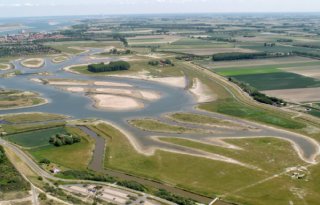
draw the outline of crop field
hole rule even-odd
[[[152,45],[150,46],[165,44],[171,43],[176,41],[180,39],[181,38],[176,36],[162,35],[153,35],[151,36],[135,37],[129,38],[127,39],[130,46],[145,46]]]
[[[290,67],[311,66],[315,66],[320,65],[320,62],[317,60],[309,58],[294,56],[296,57],[289,57],[273,58],[261,59],[243,60],[229,61],[225,61],[215,62],[210,59],[211,60],[206,60],[198,61],[198,63],[208,68],[218,69],[227,68],[241,68],[262,67],[266,67],[283,68]]]
[[[68,128],[60,131],[67,131],[72,134],[81,137],[81,141],[78,143],[57,147],[51,145],[45,146],[40,147],[29,150],[30,154],[38,161],[43,159],[47,159],[54,163],[59,165],[65,168],[79,170],[83,170],[87,169],[87,168],[92,156],[92,152],[94,148],[94,140],[77,128],[71,127],[66,127]],[[55,130],[58,131],[60,130]],[[52,132],[55,133],[57,132]]]
[[[66,133],[66,131],[64,127],[59,127],[55,128],[47,129],[44,130],[34,131],[23,133],[7,136],[7,139],[12,142],[17,144],[23,147],[27,147],[28,148],[33,147],[37,147],[49,145],[49,140],[51,136],[56,134],[59,133]]]
[[[235,78],[240,81],[245,82],[258,89],[259,90],[273,90],[286,89],[303,88],[320,87],[320,80],[318,80],[311,78],[292,73],[284,72],[273,72],[275,73],[256,74],[242,75],[230,76]]]
[[[316,102],[320,101],[320,95],[317,94],[320,93],[320,87],[316,87],[318,88],[306,88],[294,89],[274,90],[265,91],[262,93],[268,94],[266,95],[271,96],[283,99],[289,102],[294,102],[298,103],[307,102]]]
[[[308,77],[319,79],[320,79],[320,65],[316,65],[312,66],[301,66],[295,67],[281,68],[281,70],[294,73]]]

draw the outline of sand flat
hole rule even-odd
[[[108,81],[96,81],[95,80],[94,85],[101,86],[107,86],[122,87],[133,87],[132,85],[125,83],[108,82],[106,82]]]
[[[119,96],[106,94],[98,94],[94,95],[91,95],[91,96],[95,101],[95,107],[99,109],[105,109],[118,111],[135,110],[143,108],[144,106],[143,104],[132,98],[128,97]]]
[[[194,79],[192,88],[188,90],[195,96],[195,97],[198,103],[201,103],[213,101],[217,98],[208,87],[201,82],[197,77],[196,79]]]

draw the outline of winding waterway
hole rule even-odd
[[[194,154],[197,155],[204,155],[203,152],[176,145],[161,142],[152,138],[155,136],[168,136],[181,137],[206,141],[211,138],[250,137],[256,137],[265,136],[277,137],[288,140],[294,144],[296,149],[302,158],[310,163],[314,163],[317,155],[319,155],[319,144],[308,138],[293,133],[280,130],[237,119],[219,114],[195,110],[194,107],[196,103],[191,94],[182,88],[178,88],[155,82],[143,80],[117,77],[95,76],[90,76],[80,75],[63,71],[62,68],[73,65],[89,63],[95,63],[103,61],[114,61],[118,58],[92,59],[89,56],[102,50],[100,49],[91,49],[90,51],[73,57],[66,61],[61,63],[52,63],[50,58],[45,59],[45,65],[40,69],[32,69],[26,68],[20,64],[20,60],[12,61],[16,69],[22,71],[23,74],[12,78],[8,78],[0,79],[0,86],[4,88],[31,91],[39,93],[45,98],[49,100],[49,103],[41,106],[11,110],[1,110],[0,114],[18,113],[25,112],[44,112],[61,114],[71,116],[76,119],[87,118],[96,118],[108,121],[120,128],[132,137],[141,150],[147,152],[152,149],[161,148],[170,151]],[[83,80],[127,83],[134,86],[134,88],[148,90],[156,91],[162,94],[162,98],[154,102],[144,102],[146,106],[142,109],[122,112],[109,110],[98,110],[92,106],[92,102],[89,98],[82,94],[72,93],[67,92],[49,85],[40,85],[31,81],[30,78],[59,78]],[[165,113],[185,111],[203,114],[210,116],[233,121],[239,123],[244,124],[248,127],[252,127],[256,130],[247,129],[213,128],[205,128],[214,131],[209,134],[168,134],[145,131],[136,128],[129,125],[127,121],[129,119],[148,117],[156,118],[162,121],[169,121],[174,124],[192,127],[192,125],[183,123],[179,123],[171,121],[163,117]],[[54,75],[49,76],[39,76],[35,72],[49,72]],[[204,127],[193,125],[196,129]]]

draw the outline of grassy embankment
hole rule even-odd
[[[205,133],[205,130],[196,129],[180,126],[172,125],[152,119],[136,119],[134,120],[130,120],[129,123],[134,126],[140,129],[148,131],[160,132],[169,133],[177,133],[181,134],[186,133]]]
[[[175,142],[186,146],[204,150],[209,152],[225,154],[228,156],[253,164],[263,169],[265,171],[259,171],[227,163],[179,154],[176,154],[163,151],[156,151],[153,156],[145,156],[137,153],[123,134],[116,129],[108,125],[102,124],[89,127],[107,140],[107,145],[105,163],[106,168],[118,170],[148,178],[169,183],[192,191],[210,196],[213,194],[223,195],[257,182],[271,176],[276,173],[282,172],[284,168],[303,164],[289,143],[281,140],[268,138],[260,139],[232,140],[228,140],[228,142],[243,148],[243,150],[231,150],[189,141]],[[262,185],[273,187],[273,189],[266,189],[270,197],[265,197],[265,190],[261,189],[254,190],[255,196],[245,189],[234,194],[227,195],[227,199],[233,201],[239,201],[245,204],[286,204],[289,199],[297,203],[301,200],[290,191],[290,187],[300,183],[308,183],[304,181],[294,181],[289,176],[284,176],[279,183],[278,179],[268,181]],[[315,189],[310,189],[310,193],[315,194]],[[314,186],[312,182],[309,182],[310,186]],[[246,197],[250,195],[250,199]]]
[[[28,123],[39,122],[50,121],[59,120],[63,120],[67,119],[67,117],[63,115],[54,114],[48,113],[22,113],[24,114],[20,114],[6,115],[0,116],[0,119],[7,121],[5,122],[14,123]]]

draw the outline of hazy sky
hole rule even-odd
[[[100,14],[125,14],[148,13],[188,13],[211,12],[320,12],[320,0],[0,0],[0,17],[25,16],[43,16],[66,15],[77,15]]]

